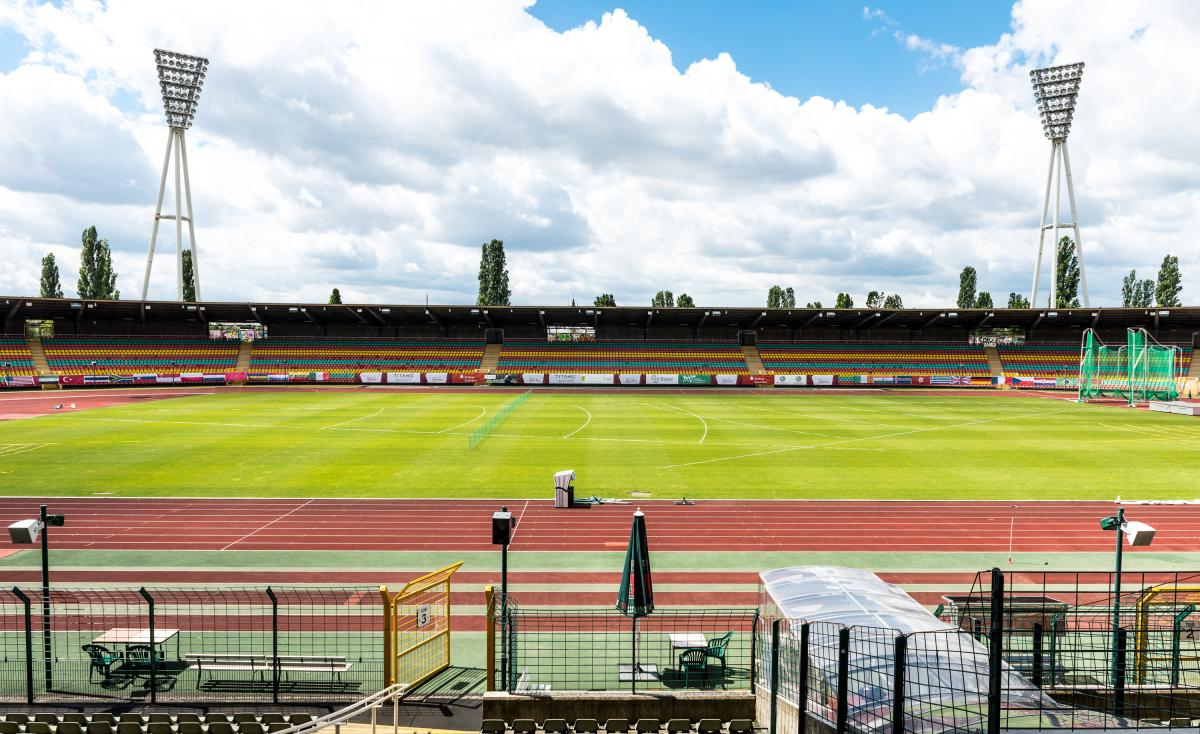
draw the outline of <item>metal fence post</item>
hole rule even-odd
[[[837,692],[836,730],[837,734],[845,734],[848,726],[848,689],[850,628],[842,627],[838,631]]]
[[[1043,688],[1043,625],[1039,622],[1035,622],[1032,626],[1032,671],[1031,676],[1033,684],[1039,688]]]
[[[148,605],[148,616],[150,659],[150,678],[149,683],[150,701],[152,705],[157,702],[157,684],[158,652],[156,640],[155,600],[144,586],[139,589],[139,593]]]
[[[1002,668],[1004,613],[1004,574],[999,568],[993,568],[991,572],[991,593],[990,598],[991,610],[989,635],[990,639],[989,652],[989,686],[987,706],[988,719],[987,726],[987,734],[999,734],[1001,727],[1001,708],[1003,692],[1002,685]]]
[[[760,615],[759,609],[756,608],[754,614],[751,626],[751,630],[750,649],[751,653],[750,658],[750,680],[752,689],[756,682],[757,669],[756,662],[757,664],[756,646],[757,642],[758,626]]]
[[[797,685],[798,693],[798,721],[797,734],[806,734],[806,725],[808,694],[810,623],[803,622],[800,629],[800,655]]]
[[[1126,661],[1126,652],[1127,632],[1125,628],[1117,627],[1115,636],[1118,643],[1115,650],[1114,670],[1116,674],[1114,682],[1113,701],[1113,716],[1124,717],[1125,695]]]
[[[773,619],[771,627],[770,676],[769,684],[770,688],[770,713],[769,730],[770,734],[776,734],[777,728],[777,716],[779,685],[779,653],[781,626],[781,619]]]
[[[485,691],[492,692],[496,690],[495,677],[496,673],[495,656],[495,594],[493,586],[489,585],[484,589],[486,610],[485,621],[485,664],[486,676]]]
[[[272,700],[274,704],[279,704],[280,672],[279,649],[279,618],[278,614],[279,608],[278,599],[271,586],[266,587],[266,593],[271,602],[272,610],[272,669],[273,673],[272,688]]]
[[[22,602],[24,609],[26,690],[27,703],[33,704],[34,702],[33,645],[31,600],[27,595],[14,585],[11,592]]]
[[[897,635],[894,644],[893,681],[892,722],[891,734],[902,734],[905,730],[905,682],[907,643],[908,638],[904,635]]]

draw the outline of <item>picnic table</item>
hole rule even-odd
[[[147,628],[111,628],[91,641],[95,644],[110,646],[123,645],[127,648],[132,645],[152,645],[162,653],[162,646],[174,637],[176,643],[176,659],[180,657],[179,629],[173,628],[158,628],[154,630],[154,639],[151,641],[151,630]]]

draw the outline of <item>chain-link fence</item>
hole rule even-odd
[[[45,598],[39,588],[14,588],[0,595],[0,702],[76,702],[124,700],[147,702],[334,702],[362,697],[383,687],[383,605],[376,587],[224,587],[220,588],[55,589]]]
[[[604,691],[656,689],[748,689],[751,681],[756,609],[660,609],[635,621],[613,609],[524,608],[510,595],[505,605],[497,594],[492,624],[494,628],[495,689],[515,692],[566,691]]]

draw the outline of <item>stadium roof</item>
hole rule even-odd
[[[386,304],[324,304],[225,302],[182,303],[178,301],[108,301],[0,296],[0,315],[4,320],[4,332],[13,332],[12,323],[29,319],[91,319],[149,321],[257,322],[269,325],[282,323],[357,324],[373,327],[431,325],[496,327],[539,326],[598,326],[717,328],[729,329],[830,327],[844,329],[959,327],[971,329],[983,326],[1056,327],[1065,328],[1145,326],[1149,328],[1194,326],[1200,329],[1200,307],[1162,309],[1154,308],[995,309],[774,309],[743,307],[656,308],[650,307],[420,305]]]

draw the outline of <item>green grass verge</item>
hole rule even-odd
[[[1200,436],[1200,424],[1184,417],[1051,400],[938,395],[768,396],[752,393],[673,396],[642,392],[609,395],[533,394],[478,448],[469,451],[466,437],[513,397],[508,393],[402,393],[364,390],[332,393],[221,393],[0,422],[0,444],[23,447],[0,455],[0,492],[8,494],[67,495],[430,497],[545,497],[553,470],[575,468],[580,491],[614,497],[641,490],[664,498],[756,497],[1082,499],[1197,497],[1200,491],[1192,447]]]

